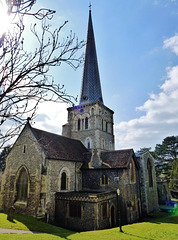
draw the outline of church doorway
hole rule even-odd
[[[115,207],[113,206],[112,205],[111,210],[110,219],[112,229],[115,225]]]

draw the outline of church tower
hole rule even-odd
[[[87,40],[85,54],[85,59],[83,73],[81,92],[80,101],[80,105],[68,108],[68,123],[63,126],[63,131],[62,135],[68,137],[80,140],[88,149],[93,150],[114,150],[113,120],[113,116],[114,112],[104,105],[103,101],[98,65],[94,34],[92,21],[91,10],[90,8],[89,13],[88,29],[87,36]]]

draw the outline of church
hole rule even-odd
[[[63,227],[80,231],[95,230],[118,226],[119,222],[123,224],[128,224],[137,221],[142,217],[149,214],[154,211],[158,210],[158,202],[156,178],[153,158],[149,152],[135,153],[133,149],[115,150],[115,144],[113,126],[113,111],[104,105],[100,80],[93,27],[91,12],[90,8],[89,13],[87,39],[80,100],[79,105],[68,108],[68,121],[63,127],[62,136],[32,127],[28,121],[24,128],[18,137],[7,157],[6,164],[6,168],[3,174],[1,183],[0,208],[6,211],[14,205],[17,212],[31,215]]]

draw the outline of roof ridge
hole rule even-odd
[[[113,152],[126,151],[133,151],[134,152],[133,148],[129,148],[127,149],[112,150],[103,150],[100,152]]]
[[[44,133],[56,136],[63,138],[70,139],[68,140],[76,141],[81,143],[81,141],[76,139],[71,138],[58,134],[47,131],[41,129],[35,128],[31,126],[31,129],[35,131],[38,130],[36,131],[44,132]]]

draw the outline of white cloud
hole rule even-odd
[[[177,56],[178,54],[178,34],[176,34],[176,35],[170,38],[165,40],[164,43],[163,47],[166,48],[170,48]]]
[[[168,68],[167,71],[168,69],[168,78],[165,82],[161,87],[162,90],[166,92],[171,92],[176,89],[178,89],[178,71],[177,66],[175,67],[171,68],[173,69]]]
[[[177,108],[178,100],[178,66],[174,66],[176,67],[169,68],[167,74],[167,79],[160,88],[161,92],[158,94],[151,94],[149,99],[141,106],[136,109],[145,112],[145,114],[139,118],[135,119],[125,122],[117,123],[115,127],[116,143],[117,143],[116,148],[134,148],[134,150],[138,150],[142,147],[150,147],[154,148],[156,144],[161,142],[165,137],[173,135],[178,135],[178,106]]]
[[[165,137],[173,135],[178,135],[178,72],[178,65],[167,69],[167,76],[165,81],[160,87],[160,93],[156,94],[150,94],[150,98],[141,106],[136,108],[136,110],[146,112],[141,117],[125,122],[118,123],[115,125],[116,147],[117,149],[122,148],[134,148],[134,150],[138,150],[142,147],[150,147],[154,150],[155,145],[161,142]],[[178,34],[164,41],[164,48],[170,48],[178,56]]]
[[[38,108],[38,114],[35,120],[35,124],[33,125],[34,127],[58,134],[62,134],[62,125],[66,123],[67,121],[67,108],[68,106],[64,103],[45,102],[45,103],[40,104]]]

